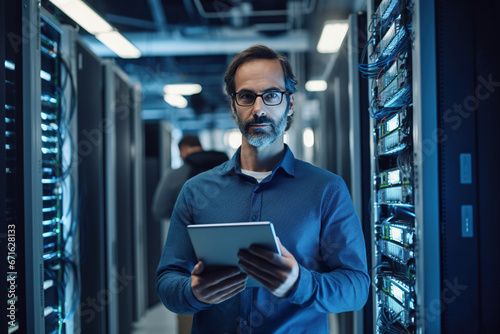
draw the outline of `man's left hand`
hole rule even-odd
[[[280,255],[265,248],[257,245],[253,245],[247,250],[241,250],[238,254],[239,260],[239,264],[247,274],[258,281],[275,295],[279,297],[283,297],[287,296],[292,292],[296,282],[298,281],[299,273],[299,266],[293,255],[283,246],[278,237],[277,239],[281,254]]]

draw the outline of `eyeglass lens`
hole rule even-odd
[[[280,104],[282,102],[283,92],[273,91],[261,94],[258,94],[247,92],[236,93],[236,101],[239,105],[244,106],[250,106],[254,104],[257,97],[260,96],[265,104],[271,106]]]

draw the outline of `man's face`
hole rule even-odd
[[[261,97],[257,97],[253,105],[244,107],[238,105],[233,101],[232,106],[237,125],[245,139],[250,145],[257,147],[271,144],[283,135],[287,124],[287,117],[293,114],[294,96],[290,95],[290,103],[287,103],[287,99],[285,95],[280,105],[272,106],[265,105]],[[276,60],[259,59],[245,63],[238,68],[235,74],[235,84],[236,92],[249,92],[257,94],[273,91],[285,91],[284,74],[280,62]]]

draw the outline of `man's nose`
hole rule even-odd
[[[261,96],[257,96],[255,101],[254,103],[253,114],[256,116],[262,116],[266,114],[264,110],[264,103]]]

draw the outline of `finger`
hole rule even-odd
[[[248,265],[242,264],[242,267],[248,275],[252,277],[258,281],[267,288],[272,291],[281,285],[286,278],[287,277],[281,276],[280,277],[274,276],[278,273],[270,273],[252,265]]]
[[[216,284],[210,285],[205,286],[203,289],[205,296],[209,297],[214,295],[220,292],[246,281],[247,279],[247,274],[245,273],[240,272],[237,276],[231,277],[224,280]]]
[[[252,269],[250,270],[260,272],[264,273],[268,273],[270,276],[274,276],[274,273],[286,268],[281,268],[273,263],[263,260],[257,257],[258,258],[251,258],[247,257],[245,258],[240,258],[239,264],[245,271],[248,269]]]
[[[206,286],[209,287],[215,286],[222,283],[226,280],[236,276],[242,274],[239,268],[237,267],[233,267],[235,268],[229,268],[205,273],[201,279]],[[245,275],[244,272],[243,275]]]
[[[242,291],[246,288],[246,279],[245,281],[233,286],[232,287],[219,292],[219,293],[212,298],[212,304],[217,304],[229,299],[236,295]]]
[[[288,268],[280,268],[271,264],[267,263],[263,264],[255,262],[248,262],[244,260],[241,260],[240,265],[245,272],[252,277],[260,279],[265,281],[274,286],[280,284],[286,280],[289,271]]]
[[[281,255],[285,257],[290,256],[288,255],[292,255],[282,244],[279,238],[277,237],[276,237],[280,251],[281,251]]]
[[[214,303],[214,301],[219,299],[219,296],[224,295],[233,290],[238,288],[241,284],[246,285],[247,275],[246,273],[240,273],[239,275],[230,278],[216,285],[214,285],[208,280],[203,276],[198,276],[194,275],[191,284],[191,286],[193,293],[197,299],[203,302],[210,303]]]
[[[271,270],[275,270],[276,268],[286,270],[287,266],[285,259],[281,256],[264,248],[257,246],[251,246],[249,250],[241,250],[238,254],[239,258],[244,260],[246,262],[251,263],[256,266],[269,268]]]
[[[259,245],[251,245],[248,250],[251,253],[264,259],[268,260],[273,261],[278,257],[279,257],[279,254]]]
[[[192,271],[191,274],[194,275],[200,275],[203,271],[204,267],[204,263],[201,261],[199,261],[195,266]]]
[[[209,299],[216,300],[225,296],[231,295],[233,291],[240,290],[240,288],[246,286],[247,278],[248,277],[246,273],[241,273],[238,277],[232,278],[224,282],[217,286],[212,288],[205,291],[205,297]]]

